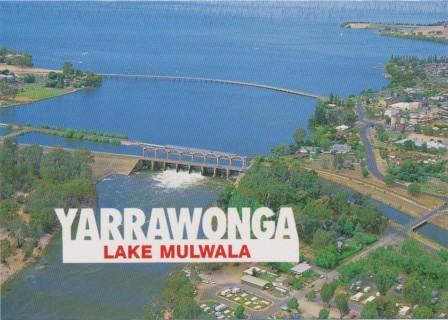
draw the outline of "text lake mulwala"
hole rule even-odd
[[[149,217],[139,208],[126,208],[122,211],[112,208],[101,208],[99,214],[100,220],[98,225],[94,209],[90,208],[71,208],[66,211],[61,208],[54,209],[62,227],[63,251],[63,263],[85,263],[192,262],[297,262],[299,258],[299,241],[293,212],[291,208],[285,207],[279,210],[278,217],[274,220],[274,213],[271,209],[264,207],[256,209],[252,214],[251,208],[228,208],[226,213],[220,208],[212,207],[205,210],[201,208],[182,208],[178,210],[174,208],[153,208]],[[74,222],[78,218],[76,230]]]

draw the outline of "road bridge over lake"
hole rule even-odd
[[[136,74],[110,73],[97,73],[100,75],[107,78],[131,78],[138,79],[159,80],[176,81],[199,82],[222,84],[231,85],[250,87],[269,90],[277,92],[282,93],[306,97],[316,99],[327,100],[327,97],[312,93],[293,89],[269,85],[243,81],[221,79],[201,77],[178,76],[164,75]]]

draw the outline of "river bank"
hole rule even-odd
[[[7,258],[5,262],[0,263],[0,288],[5,283],[13,276],[31,264],[36,263],[39,259],[44,253],[47,247],[54,235],[54,233],[46,234],[41,237],[38,242],[38,246],[34,248],[33,252],[31,256],[27,257],[23,250],[17,250],[16,254]],[[7,232],[4,228],[0,228],[0,241],[8,238]]]
[[[332,172],[319,168],[313,164],[306,167],[311,170],[315,170],[321,178],[331,181],[349,188],[365,195],[369,195],[374,199],[391,207],[401,211],[414,218],[418,218],[433,208],[440,206],[443,202],[439,199],[434,198],[427,195],[421,195],[417,197],[411,197],[405,190],[388,186],[383,182],[373,177],[362,178],[361,173],[354,170],[344,170],[340,172]],[[448,220],[441,214],[433,218],[432,223],[448,231]]]
[[[32,254],[27,257],[24,250],[21,248],[15,248],[15,253],[7,258],[5,262],[0,263],[0,285],[2,285],[9,280],[9,279],[29,265],[37,262],[44,253],[47,247],[54,236],[59,230],[59,228],[55,228],[53,232],[44,234],[39,238],[37,246],[33,249]],[[135,167],[138,161],[139,160],[133,158],[110,154],[92,153],[93,162],[91,163],[92,175],[92,182],[95,184],[112,175],[129,175]],[[8,239],[11,243],[15,241],[8,236],[8,231],[4,228],[0,228],[0,240]],[[30,214],[24,213],[19,214],[22,220],[30,222]],[[47,153],[55,148],[43,148],[45,153]]]

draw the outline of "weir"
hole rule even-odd
[[[128,145],[139,145],[142,149],[142,160],[147,162],[147,166],[154,170],[157,168],[167,169],[169,167],[173,167],[178,171],[182,169],[188,170],[189,173],[196,169],[203,175],[209,173],[214,176],[223,175],[228,177],[234,173],[240,173],[246,171],[249,166],[249,161],[247,157],[231,153],[225,152],[179,146],[171,145],[158,145],[146,143],[136,142]]]

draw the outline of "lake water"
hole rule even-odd
[[[131,319],[141,317],[144,305],[148,303],[151,294],[158,293],[173,265],[161,264],[61,264],[62,244],[60,234],[57,234],[39,263],[32,265],[13,279],[2,293],[2,319]],[[226,183],[224,179],[216,178],[205,178],[198,173],[190,174],[183,172],[178,174],[174,170],[156,173],[142,173],[131,176],[112,176],[98,184],[98,207],[111,207],[121,209],[128,207],[137,207],[149,213],[152,207],[200,207],[212,203]],[[42,269],[42,266],[48,263],[48,268]]]
[[[366,2],[358,3],[303,2],[299,3],[164,3],[0,2],[0,46],[32,52],[35,65],[59,69],[65,60],[71,60],[78,69],[109,73],[141,73],[219,78],[263,83],[326,95],[332,92],[345,96],[369,88],[379,88],[386,84],[381,66],[392,55],[414,55],[421,56],[446,54],[446,45],[377,36],[372,31],[340,29],[339,24],[348,20],[421,23],[445,20],[448,11],[446,1],[419,3]],[[268,152],[276,144],[291,142],[293,129],[307,126],[308,119],[314,110],[314,100],[250,88],[213,84],[123,79],[105,79],[102,87],[96,90],[85,91],[16,108],[0,108],[0,122],[42,124],[81,129],[92,129],[128,134],[130,138],[161,144],[173,144],[235,152],[249,156]],[[159,292],[171,266],[163,265],[61,265],[61,242],[56,237],[40,263],[49,262],[47,270],[33,264],[7,284],[10,290],[2,295],[2,319],[120,319],[140,318],[151,293]],[[99,205],[116,207],[135,206],[147,209],[153,206],[207,206],[223,188],[223,181],[196,177],[144,173],[127,177],[114,177],[98,184]],[[63,139],[32,134],[18,139],[25,143],[68,144]],[[91,148],[116,151],[113,146],[83,144]],[[74,148],[81,142],[70,142]]]

